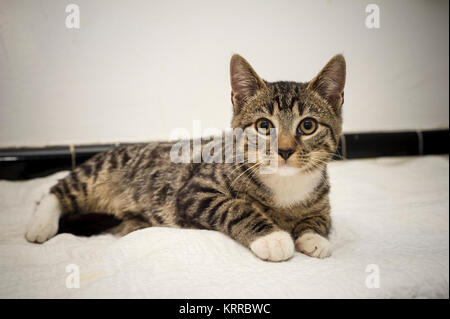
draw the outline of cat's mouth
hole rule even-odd
[[[260,173],[265,174],[274,174],[281,177],[287,177],[306,174],[309,174],[313,171],[322,170],[325,163],[324,159],[316,160],[312,160],[309,156],[307,159],[305,155],[299,160],[291,160],[291,158],[287,159],[289,160],[282,159],[279,157],[274,158],[269,156],[259,163]]]
[[[283,163],[276,168],[274,173],[280,176],[293,176],[299,174],[301,171],[301,169],[297,167],[292,166],[286,163]]]
[[[322,170],[324,165],[320,164],[310,165],[310,162],[300,163],[295,163],[298,165],[294,165],[286,161],[278,161],[278,165],[272,166],[266,166],[267,170],[264,170],[265,174],[275,174],[281,177],[287,177],[305,174],[309,174],[313,171],[318,170]]]

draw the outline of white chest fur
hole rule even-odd
[[[297,174],[285,176],[283,173],[265,174],[260,175],[261,180],[273,191],[275,203],[281,207],[288,207],[306,199],[320,182],[322,178],[322,171],[316,171],[308,174],[297,173]]]

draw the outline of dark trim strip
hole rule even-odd
[[[406,156],[440,154],[449,154],[449,129],[439,130],[413,131],[399,132],[357,133],[347,133],[341,136],[337,154],[333,159],[350,159],[392,156]],[[74,164],[79,165],[94,155],[108,150],[114,147],[124,145],[130,145],[130,143],[123,143],[119,144],[89,145],[74,146],[72,153],[70,146],[57,146],[37,148],[12,148],[0,149],[0,179],[15,180],[20,180],[44,176],[63,170],[70,170],[72,166],[72,158],[76,159]]]
[[[449,148],[448,144],[449,138],[449,129],[445,130],[416,131],[412,132],[391,132],[369,133],[346,133],[343,138],[345,143],[345,154],[342,154],[344,158],[351,159],[391,156],[411,156],[420,155],[449,154]]]

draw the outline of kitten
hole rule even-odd
[[[331,248],[327,236],[331,227],[328,178],[326,166],[337,149],[342,125],[342,109],[346,69],[345,61],[342,55],[334,56],[314,79],[307,83],[287,82],[268,82],[260,78],[247,61],[237,54],[231,58],[230,68],[233,110],[232,127],[245,129],[261,137],[272,128],[276,129],[277,153],[264,154],[277,161],[278,169],[272,174],[260,173],[266,162],[248,163],[248,141],[240,141],[238,147],[244,147],[246,160],[242,163],[173,163],[169,153],[176,142],[158,142],[118,147],[95,156],[75,169],[67,176],[59,181],[39,203],[26,233],[26,239],[31,242],[44,242],[57,234],[60,217],[100,212],[114,215],[121,223],[111,228],[108,232],[121,236],[141,228],[159,226],[206,229],[220,231],[249,248],[260,259],[272,261],[283,261],[293,256],[295,249],[310,256],[322,258],[331,255]],[[208,146],[208,142],[202,141],[202,147]]]

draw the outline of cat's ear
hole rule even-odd
[[[340,54],[333,57],[319,73],[314,79],[309,82],[308,88],[313,90],[328,101],[333,108],[337,111],[339,111],[344,101],[344,90],[346,75],[346,63],[344,57]]]
[[[260,90],[266,87],[265,83],[258,75],[247,61],[242,57],[240,55],[234,54],[231,59],[230,64],[230,77],[232,92],[232,101],[234,108],[234,112],[238,113],[241,107],[252,97]]]

